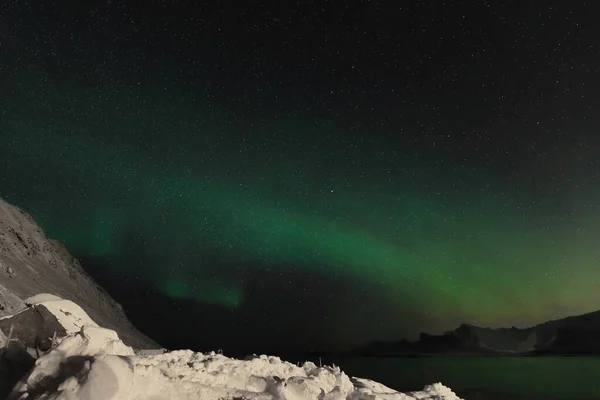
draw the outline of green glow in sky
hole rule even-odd
[[[358,151],[339,140],[338,146],[344,150],[315,153],[311,143],[291,138],[270,149],[245,145],[212,127],[197,132],[182,126],[172,126],[173,141],[160,146],[140,130],[154,118],[146,113],[137,120],[119,120],[117,115],[107,118],[114,126],[87,126],[86,118],[69,122],[70,132],[32,120],[12,119],[3,134],[2,159],[10,168],[3,177],[3,187],[12,189],[1,194],[33,214],[49,234],[63,241],[74,254],[109,260],[107,274],[138,279],[168,297],[227,307],[236,311],[254,298],[244,277],[253,269],[271,274],[274,280],[293,272],[351,282],[355,290],[340,295],[360,299],[362,287],[369,293],[368,304],[384,309],[386,317],[407,306],[425,316],[431,329],[446,329],[465,321],[489,326],[527,324],[599,308],[600,294],[592,278],[600,268],[595,244],[588,237],[597,230],[598,217],[583,211],[565,222],[550,221],[544,203],[524,210],[522,198],[494,188],[478,178],[462,179],[459,172],[434,179],[428,172],[426,161],[407,160],[392,173],[383,145],[376,150],[379,156],[356,161],[348,156]],[[103,139],[104,129],[131,130],[121,143],[116,138]],[[352,312],[337,312],[330,317],[340,324],[352,326]],[[201,135],[193,148],[180,143],[182,136]],[[399,320],[390,329],[398,334],[408,331]],[[215,254],[227,254],[229,265],[214,261]],[[86,114],[75,108],[73,115]]]

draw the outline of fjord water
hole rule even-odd
[[[561,399],[578,400],[600,400],[600,357],[456,357],[384,358],[370,357],[366,358],[322,358],[324,364],[335,364],[349,375],[369,378],[401,391],[419,390],[427,384],[438,381],[452,388],[456,394],[467,400],[557,400]]]

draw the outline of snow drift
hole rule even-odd
[[[185,350],[166,352],[137,352],[122,342],[115,331],[99,327],[77,304],[49,295],[39,295],[25,301],[32,307],[42,307],[54,316],[64,332],[63,336],[54,335],[51,348],[43,353],[36,361],[34,366],[15,386],[7,399],[84,399],[88,400],[105,399],[140,400],[194,399],[223,400],[245,399],[274,400],[318,399],[323,400],[374,400],[378,399],[395,400],[458,400],[457,396],[449,389],[439,383],[427,386],[423,391],[404,394],[367,379],[350,378],[337,367],[318,367],[309,361],[301,366],[292,364],[271,356],[254,356],[244,360],[231,359],[220,354],[210,353],[206,354]],[[5,323],[27,311],[4,319]],[[19,342],[19,337],[12,337],[11,341]]]

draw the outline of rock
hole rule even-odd
[[[56,317],[43,305],[32,306],[25,310],[11,317],[0,319],[0,331],[8,332],[13,329],[12,337],[16,341],[26,347],[46,351],[50,349],[53,337],[57,336],[61,337],[67,335],[67,330],[61,325]]]

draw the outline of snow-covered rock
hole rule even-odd
[[[83,326],[98,326],[79,305],[71,301],[63,299],[57,296],[50,294],[40,294],[24,300],[24,303],[31,308],[36,308],[43,307],[53,314],[61,325],[68,333],[72,333],[80,331]]]
[[[250,399],[263,400],[374,400],[379,399],[400,400],[425,399],[454,400],[458,399],[451,390],[440,384],[428,385],[423,391],[404,394],[369,380],[349,377],[337,367],[319,367],[309,362],[299,366],[283,361],[277,357],[261,355],[244,360],[232,359],[220,354],[210,353],[197,353],[190,350],[173,351],[160,354],[136,354],[133,349],[122,342],[115,331],[99,327],[76,304],[52,296],[42,295],[26,300],[33,307],[43,306],[58,319],[68,332],[62,337],[54,338],[57,345],[36,361],[32,370],[21,379],[8,398],[13,400],[36,399],[62,399],[167,400],[173,399],[190,400],[195,399],[218,400]]]
[[[117,331],[125,343],[140,348],[156,348],[157,344],[137,330],[126,317],[120,305],[111,298],[84,270],[77,260],[58,242],[48,238],[30,215],[0,198],[0,317],[13,314],[24,308],[25,299],[40,292],[49,292],[75,302],[82,308],[96,321],[103,326]]]
[[[12,340],[26,348],[34,349],[42,352],[50,349],[54,337],[63,337],[71,333],[77,333],[85,326],[98,326],[87,314],[84,310],[75,303],[49,294],[42,294],[26,299],[24,303],[26,307],[12,315],[0,318],[0,331],[11,332]]]

